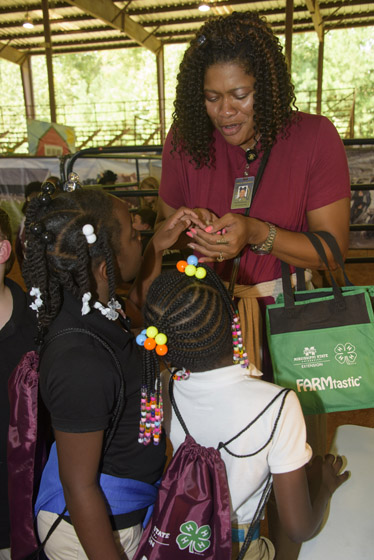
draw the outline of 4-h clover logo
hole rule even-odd
[[[211,529],[208,525],[204,525],[199,528],[195,521],[187,521],[180,526],[181,533],[177,537],[176,541],[180,549],[183,550],[189,547],[189,552],[193,553],[194,552],[199,553],[203,552],[209,548],[210,544]]]
[[[349,365],[354,363],[357,358],[357,354],[355,351],[355,346],[347,341],[346,345],[341,343],[336,346],[334,350],[335,352],[335,359],[341,364],[345,363]]]

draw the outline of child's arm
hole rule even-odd
[[[89,560],[118,560],[122,558],[114,540],[113,534],[102,493],[97,483],[97,475],[102,454],[103,436],[103,431],[84,433],[68,433],[55,430],[59,467],[59,471],[68,510],[76,532]]]
[[[286,533],[291,540],[300,543],[313,537],[317,532],[321,524],[329,500],[336,489],[348,479],[349,475],[347,471],[339,475],[342,465],[342,457],[329,454],[323,459],[319,458],[314,462],[312,479],[309,489],[307,473],[305,467],[286,473],[273,475],[273,485],[280,521]],[[316,469],[320,472],[317,481],[316,474]]]
[[[194,211],[188,208],[183,207],[179,209],[166,220],[153,236],[147,246],[143,257],[143,261],[139,272],[129,292],[128,299],[129,307],[126,308],[131,318],[134,327],[143,325],[139,318],[139,314],[145,300],[149,287],[155,278],[160,274],[161,270],[163,251],[173,246],[183,231],[190,225],[192,221],[197,224],[203,225]],[[130,311],[133,310],[135,305],[135,311],[138,310],[138,318],[134,317],[134,313]]]

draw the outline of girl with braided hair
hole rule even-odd
[[[294,392],[288,392],[282,409],[275,398],[283,389],[259,378],[255,366],[249,366],[244,349],[240,350],[240,321],[228,292],[214,271],[206,266],[200,266],[195,277],[179,271],[168,271],[155,279],[148,292],[144,313],[148,336],[152,327],[167,338],[163,360],[175,369],[163,372],[164,426],[169,436],[175,453],[185,438],[185,432],[170,402],[168,391],[170,372],[175,380],[173,384],[173,398],[192,437],[202,446],[218,448],[226,467],[231,503],[232,543],[232,558],[236,559],[247,530],[253,520],[269,474],[271,473],[280,518],[288,536],[298,542],[311,538],[320,527],[327,504],[332,494],[348,477],[348,473],[339,474],[342,467],[342,458],[329,455],[315,463],[313,472],[314,492],[309,493],[305,466],[313,453],[306,441],[306,428],[299,402]],[[259,536],[259,518],[245,560],[269,560],[275,557],[272,542]],[[147,350],[147,339],[143,343],[146,356],[145,383],[153,384],[152,375],[158,377],[156,349]],[[322,475],[322,482],[316,478],[317,469]],[[239,433],[239,437],[230,443],[230,439]],[[137,340],[142,345],[141,334]]]
[[[335,236],[344,256],[348,247],[350,195],[350,183],[344,147],[334,126],[326,117],[302,113],[296,109],[294,90],[280,43],[268,24],[254,12],[235,12],[227,16],[211,18],[201,27],[185,52],[178,75],[173,123],[164,147],[157,224],[181,206],[194,207],[206,224],[205,228],[194,227],[188,233],[191,248],[200,256],[201,262],[210,263],[224,281],[232,281],[234,293],[237,298],[248,350],[252,362],[263,371],[266,379],[272,380],[270,359],[263,347],[266,341],[261,325],[263,309],[281,290],[281,260],[293,266],[315,269],[324,268],[311,244],[300,232],[326,230]],[[240,198],[239,193],[244,186],[252,196]],[[325,247],[331,266],[336,267],[331,251]],[[240,254],[241,260],[236,274],[234,260]]]
[[[43,401],[50,413],[55,439],[43,475],[36,505],[38,532],[42,542],[56,520],[62,518],[46,542],[44,550],[48,558],[55,560],[73,559],[108,560],[131,559],[136,549],[148,509],[154,503],[156,492],[155,484],[163,472],[165,456],[165,441],[162,435],[156,445],[139,445],[137,428],[141,383],[141,358],[125,312],[125,304],[116,297],[115,290],[118,282],[130,282],[139,273],[129,298],[134,307],[139,306],[149,284],[161,268],[162,253],[190,223],[188,216],[196,216],[192,211],[181,209],[150,242],[146,257],[142,260],[140,243],[131,225],[131,219],[127,207],[121,200],[102,191],[78,189],[71,193],[64,192],[54,196],[53,184],[45,183],[41,194],[30,202],[26,218],[27,249],[23,272],[27,286],[34,300],[31,306],[36,311],[39,325],[39,343],[42,349],[40,363],[40,388]],[[117,421],[115,431],[110,427],[114,417]]]

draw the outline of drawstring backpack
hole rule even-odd
[[[225,465],[219,450],[223,448],[230,454],[239,458],[249,457],[257,454],[269,444],[275,432],[289,389],[282,389],[246,427],[225,443],[220,443],[217,449],[198,444],[190,434],[173,397],[173,377],[170,378],[169,391],[171,405],[186,435],[184,442],[178,449],[163,476],[152,517],[143,534],[138,548],[133,560],[193,560],[194,554],[204,560],[231,560],[232,550],[230,496]],[[226,447],[251,427],[282,394],[282,401],[271,434],[263,447],[251,454],[237,456]],[[271,474],[269,474],[254,517],[250,525],[237,560],[243,559],[258,528],[272,485]]]
[[[66,508],[61,513],[51,527],[43,542],[39,543],[35,525],[34,506],[41,478],[48,456],[52,433],[49,415],[40,398],[39,389],[39,367],[42,354],[51,343],[61,336],[80,333],[93,337],[110,353],[120,376],[120,390],[110,424],[105,435],[104,454],[106,453],[117,427],[124,406],[125,384],[120,364],[111,347],[99,336],[87,330],[78,328],[63,329],[47,341],[40,352],[30,351],[25,354],[11,375],[8,384],[10,407],[10,417],[8,437],[8,486],[11,532],[11,560],[28,560],[46,558],[43,552],[44,545],[63,518]]]

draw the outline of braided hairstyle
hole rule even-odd
[[[8,240],[12,245],[12,231],[10,221],[8,214],[4,210],[0,208],[0,241]],[[5,267],[5,276],[9,273],[14,263],[15,259],[13,250],[12,250],[8,260]]]
[[[215,163],[213,137],[214,127],[206,111],[203,87],[206,70],[211,66],[218,63],[236,63],[243,67],[244,71],[255,78],[254,109],[254,128],[255,134],[261,133],[261,147],[264,152],[273,145],[279,132],[285,132],[291,120],[295,99],[294,90],[279,40],[274,34],[268,24],[254,12],[235,12],[228,16],[210,18],[200,29],[184,55],[178,75],[173,117],[173,149],[177,151],[186,151],[197,168]]]
[[[149,290],[144,310],[145,325],[155,325],[159,332],[166,334],[168,351],[165,359],[173,366],[180,368],[185,368],[191,371],[202,371],[219,367],[222,359],[232,354],[232,338],[231,327],[234,311],[233,303],[226,289],[217,275],[210,267],[204,266],[207,272],[206,277],[201,280],[189,276],[176,270],[163,273],[153,282]],[[153,355],[154,361],[149,360],[148,367],[145,372],[146,379],[148,384],[152,374],[151,369],[156,367],[157,360],[154,351],[144,350],[145,357]]]
[[[115,297],[116,276],[115,271],[115,256],[119,250],[117,239],[119,239],[121,228],[119,221],[113,217],[113,197],[101,191],[80,189],[70,193],[61,193],[54,197],[44,193],[30,201],[26,215],[26,255],[23,268],[23,273],[27,288],[39,287],[43,303],[38,312],[39,324],[41,328],[47,328],[59,312],[62,304],[63,290],[67,288],[78,300],[87,292],[94,292],[92,268],[104,259],[107,267],[110,298]],[[95,243],[89,245],[81,227],[87,224],[92,224],[97,238]]]

